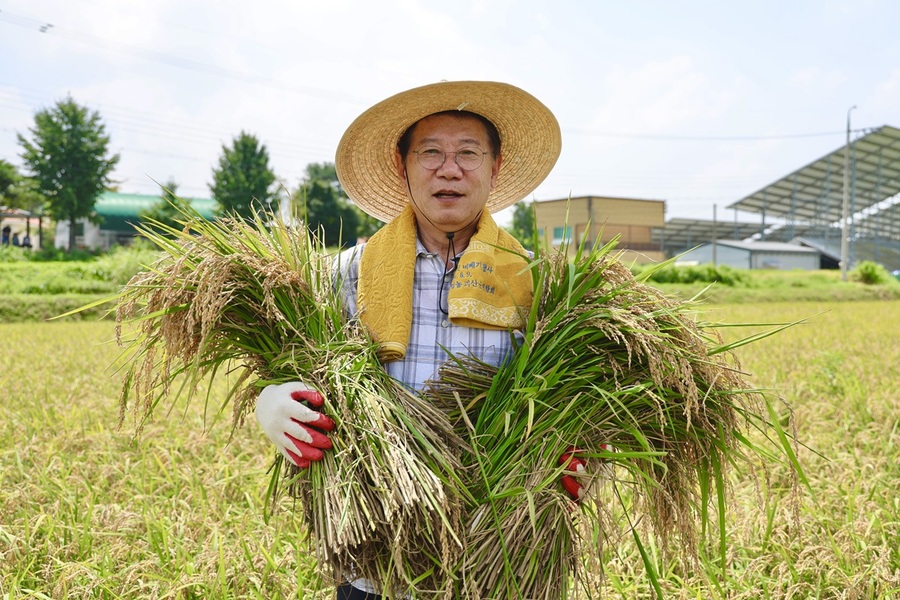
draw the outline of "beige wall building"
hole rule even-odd
[[[618,250],[625,251],[621,259],[627,263],[632,262],[642,263],[660,262],[665,259],[659,240],[659,235],[654,236],[654,231],[663,229],[665,222],[665,201],[592,196],[583,196],[556,200],[534,202],[537,229],[556,246],[567,240],[573,250],[584,240],[589,247],[599,237],[602,244],[619,235]]]

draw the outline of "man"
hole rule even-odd
[[[359,318],[379,345],[379,356],[389,374],[413,390],[421,390],[451,354],[467,354],[499,366],[514,350],[514,332],[524,325],[523,311],[531,306],[532,288],[524,248],[510,235],[498,227],[490,215],[529,195],[549,173],[561,152],[560,126],[551,112],[535,98],[514,86],[492,82],[444,82],[409,90],[382,101],[359,116],[346,131],[337,150],[336,169],[343,188],[362,211],[389,223],[367,242],[341,254],[335,268],[350,318]],[[302,468],[321,458],[331,444],[326,434],[334,424],[316,409],[325,402],[320,393],[299,382],[265,388],[258,399],[256,413],[261,426],[288,461]],[[379,598],[373,583],[359,578],[338,587],[337,599]],[[577,499],[581,487],[569,476],[563,485]],[[578,471],[582,463],[573,457],[568,468]]]

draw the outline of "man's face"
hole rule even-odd
[[[490,192],[495,184],[501,161],[500,157],[493,155],[487,133],[483,124],[472,117],[441,114],[427,117],[419,121],[414,128],[409,152],[404,163],[398,152],[395,158],[399,176],[407,182],[412,195],[411,202],[417,218],[418,227],[435,235],[458,231],[473,223],[484,208]],[[416,152],[436,150],[446,152],[444,163],[436,169],[429,169],[422,166],[417,158]],[[473,170],[465,170],[456,163],[457,152],[485,153],[482,164]]]

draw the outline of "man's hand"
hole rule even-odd
[[[587,466],[585,460],[576,455],[581,451],[574,447],[570,447],[567,451],[562,454],[558,461],[560,465],[565,465],[565,470],[571,472],[581,475],[585,474]],[[577,502],[582,500],[586,495],[585,489],[578,477],[566,473],[561,476],[561,482],[563,487],[572,499]],[[601,449],[608,452],[612,450],[612,446],[608,444],[602,444]]]
[[[558,462],[565,466],[565,470],[579,474],[585,471],[586,467],[584,460],[575,455],[579,450],[571,446],[566,452],[561,455]],[[565,474],[561,476],[562,486],[572,499],[576,501],[580,501],[584,493],[584,487],[577,478],[569,474]]]
[[[320,408],[324,403],[324,398],[318,391],[301,382],[292,382],[283,384],[266,386],[257,399],[255,414],[264,432],[286,459],[299,468],[308,468],[311,461],[321,460],[324,455],[322,451],[332,448],[331,440],[322,432],[334,430],[335,424],[332,419],[312,408]]]

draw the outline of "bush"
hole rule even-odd
[[[98,251],[92,251],[80,249],[68,251],[50,246],[31,252],[26,255],[26,259],[35,262],[75,262],[88,261],[93,259],[101,253]]]
[[[0,246],[0,263],[29,262],[79,262],[92,260],[102,253],[96,251],[80,250],[76,250],[69,252],[62,249],[51,247],[46,247],[39,250],[22,248],[10,245]]]
[[[893,278],[886,268],[880,264],[872,261],[860,261],[857,265],[850,273],[851,280],[870,285],[880,285],[885,284],[893,280]]]
[[[673,284],[716,283],[729,286],[747,285],[751,279],[745,271],[724,265],[717,266],[710,264],[703,265],[679,266],[669,265],[654,271],[650,274],[649,281],[654,283]],[[632,269],[636,275],[649,268],[644,266],[637,266]]]
[[[86,270],[93,277],[102,281],[123,285],[129,281],[134,274],[145,269],[159,257],[160,253],[147,245],[141,244],[130,248],[119,247],[107,254],[99,257],[86,266]]]
[[[25,249],[10,245],[2,245],[0,248],[0,263],[13,263],[28,260]]]
[[[87,255],[87,260],[76,261],[70,260],[48,261],[49,251],[36,260],[30,258],[27,252],[11,252],[4,248],[0,253],[0,294],[26,294],[33,295],[72,294],[114,294],[137,272],[144,269],[158,257],[158,252],[144,245],[133,248],[118,248],[108,253],[97,256]],[[64,253],[69,258],[69,253]]]

